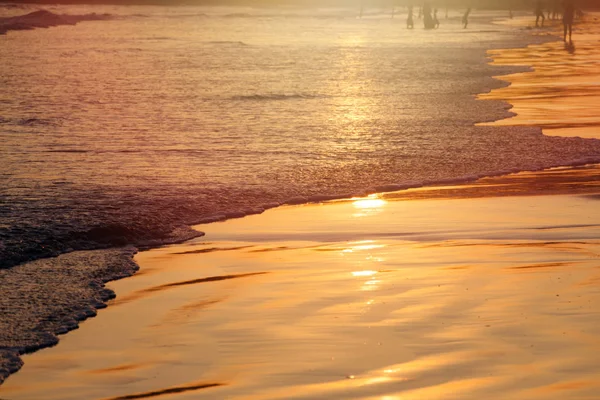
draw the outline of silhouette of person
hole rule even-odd
[[[564,35],[564,41],[567,42],[567,31],[569,35],[569,42],[571,42],[572,30],[573,22],[575,14],[575,8],[573,0],[565,0],[564,5],[563,15]]]
[[[413,6],[411,5],[412,6],[408,6],[407,26],[407,29],[412,29],[414,28],[413,11]]]
[[[463,28],[466,29],[468,25],[468,18],[471,12],[471,8],[468,8],[462,18]]]
[[[435,26],[435,24],[431,14],[431,7],[429,3],[425,3],[423,7],[424,24],[424,28],[427,29],[433,29]]]
[[[545,19],[543,4],[541,0],[537,0],[535,9],[536,21],[535,26],[538,27],[540,26],[539,23],[540,18],[541,18],[541,27],[543,27]]]
[[[434,28],[439,28],[440,23],[437,16],[438,10],[439,9],[435,8],[433,14],[433,18]]]

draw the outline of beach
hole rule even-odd
[[[369,101],[352,86],[353,102],[338,93],[322,103],[321,94],[294,93],[291,106],[287,90],[267,95],[286,119],[295,107],[307,112],[319,109],[315,101],[350,113],[315,132],[343,129],[352,139],[324,135],[335,156],[316,151],[324,144],[311,134],[298,153],[288,145],[294,129],[275,137],[292,158],[264,151],[276,171],[266,174],[261,163],[249,161],[258,153],[233,152],[231,142],[213,136],[208,142],[231,160],[206,188],[188,187],[202,158],[189,158],[190,143],[179,143],[187,158],[179,165],[167,156],[168,171],[153,178],[157,186],[136,198],[121,196],[142,187],[133,173],[113,188],[109,183],[127,140],[115,144],[115,158],[109,157],[93,185],[100,197],[74,204],[74,211],[88,210],[91,219],[119,218],[127,211],[136,228],[125,232],[122,226],[94,227],[93,235],[62,242],[75,246],[58,258],[38,260],[0,271],[3,282],[19,285],[17,273],[35,282],[36,299],[29,298],[26,289],[15,301],[30,304],[14,314],[13,322],[26,319],[31,338],[0,350],[11,352],[10,373],[21,367],[18,354],[57,344],[51,348],[21,356],[24,366],[0,386],[2,400],[62,399],[208,398],[247,399],[594,399],[599,390],[598,325],[600,246],[600,166],[593,79],[599,59],[591,44],[599,34],[584,23],[574,51],[546,35],[514,39],[510,25],[494,32],[483,18],[470,38],[451,39],[454,47],[440,57],[449,61],[454,50],[469,59],[470,74],[423,94],[418,87],[398,106],[377,81],[374,66],[367,80],[344,77],[370,90]],[[80,172],[72,182],[55,184],[62,174],[43,175],[39,182],[53,182],[51,194],[72,188],[83,194],[79,161],[66,160],[63,168]],[[21,199],[15,210],[33,208],[40,199],[24,200],[31,189],[19,186],[32,170],[17,172],[9,196]],[[353,45],[342,45],[346,69],[371,62]],[[128,163],[150,177],[158,167],[138,153]],[[244,107],[266,110],[264,94],[245,94]],[[43,290],[55,290],[54,309],[31,314],[44,300]],[[105,157],[56,140],[69,151],[68,157]],[[398,44],[376,41],[372,55],[390,54]],[[62,225],[45,225],[48,236],[72,223],[68,212],[61,216]],[[430,51],[448,40],[419,37]],[[495,35],[512,44],[534,42],[526,48],[503,48]],[[53,209],[68,208],[72,198],[57,196]],[[295,172],[296,162],[309,155],[314,162]],[[29,223],[47,221],[47,214],[28,214]],[[61,279],[66,270],[73,281],[62,294]],[[423,72],[416,81],[433,83],[436,77]],[[52,286],[43,284],[47,273],[56,273]],[[119,202],[107,205],[103,196],[115,195]],[[135,243],[142,252],[130,247],[96,248]],[[568,65],[557,80],[552,73],[562,65]],[[381,25],[367,25],[368,38]],[[78,225],[88,236],[88,220]],[[9,325],[19,340],[19,324]],[[260,178],[242,182],[257,170]],[[442,109],[434,120],[430,110]],[[29,131],[31,125],[10,128]],[[342,29],[355,25],[343,20]],[[11,152],[10,164],[20,157]]]
[[[205,237],[140,253],[134,257],[141,269],[135,276],[109,284],[118,295],[98,317],[82,324],[80,329],[63,337],[57,347],[24,357],[25,367],[0,388],[0,396],[9,399],[127,399],[167,395],[171,398],[286,399],[342,398],[455,399],[592,399],[598,391],[598,310],[599,300],[600,212],[598,195],[580,194],[531,195],[523,189],[508,197],[495,195],[494,183],[506,188],[506,178],[491,179],[478,186],[480,197],[472,197],[475,185],[414,189],[412,199],[399,197],[396,193],[317,204],[281,207],[258,215],[194,228],[207,232]],[[555,179],[548,173],[513,176],[526,189],[529,183]],[[583,168],[574,173],[597,185],[598,168]],[[564,181],[547,185],[564,188]]]
[[[597,87],[600,59],[595,49],[599,32],[598,24],[591,21],[597,21],[597,14],[589,15],[590,23],[579,25],[575,42],[570,43],[558,41],[507,51],[489,51],[495,65],[514,65],[526,60],[527,64],[533,68],[531,72],[504,77],[511,85],[478,97],[485,100],[502,99],[513,104],[514,117],[493,122],[487,125],[502,126],[537,126],[542,128],[545,135],[560,136],[572,136],[598,138],[598,130],[600,122],[596,113],[590,113],[587,105],[597,103],[600,95]],[[559,36],[561,27],[556,21],[550,21]]]

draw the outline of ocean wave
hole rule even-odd
[[[173,153],[180,154],[193,154],[204,155],[208,153],[208,151],[204,149],[156,149],[151,151],[140,149],[125,149],[115,150],[93,149],[51,148],[46,150],[40,151],[44,153],[78,153],[101,154],[158,154],[156,155]]]
[[[156,15],[139,13],[129,15],[129,17],[140,18],[156,18],[171,19],[194,18],[229,19],[320,19],[324,20],[331,19],[335,19],[356,18],[357,12],[353,10],[340,10],[340,13],[304,13],[268,12],[245,12],[223,13],[194,13],[156,14]],[[379,12],[365,12],[362,16],[381,16],[388,17],[389,12]]]
[[[55,150],[47,150],[44,152],[51,153],[89,153],[92,151],[86,150],[68,149],[63,149],[65,150],[59,149]]]
[[[29,126],[50,126],[57,125],[58,121],[54,120],[38,118],[25,118],[17,121],[18,125]]]
[[[51,259],[40,260],[19,266],[11,270],[0,270],[0,282],[2,283],[3,295],[0,301],[0,314],[9,315],[9,319],[0,319],[0,385],[9,374],[19,370],[23,364],[20,356],[58,343],[57,336],[78,328],[79,322],[96,315],[98,309],[105,308],[107,301],[115,297],[115,293],[103,285],[107,282],[130,276],[139,268],[132,260],[136,250],[130,247],[105,251],[75,252]],[[36,296],[31,296],[32,288],[35,288]],[[15,312],[13,304],[20,304]],[[69,273],[57,273],[67,269]],[[8,323],[16,328],[8,329]]]
[[[17,118],[9,119],[11,118],[0,117],[0,124],[9,124],[21,126],[58,126],[62,122],[58,119],[36,118],[37,117],[23,118]]]
[[[78,15],[60,14],[56,14],[46,10],[39,10],[20,16],[8,17],[0,18],[0,34],[5,34],[9,31],[20,30],[30,30],[38,28],[45,28],[63,25],[74,25],[83,21],[88,21],[109,20],[115,17],[110,14],[101,14],[93,13]]]
[[[282,94],[274,93],[272,94],[264,94],[242,95],[238,95],[230,97],[229,100],[240,101],[277,101],[284,100],[305,99],[309,99],[322,98],[327,96],[316,94]]]
[[[248,46],[248,44],[244,42],[240,41],[207,41],[209,42],[205,42],[205,44],[216,45],[223,45],[242,46]]]
[[[52,205],[54,214],[48,216],[59,218],[50,223],[35,219],[27,223],[23,221],[7,220],[7,224],[0,226],[0,269],[6,269],[31,260],[57,256],[68,251],[99,249],[128,245],[144,248],[186,240],[199,234],[188,227],[195,225],[205,224],[262,213],[266,210],[283,205],[293,205],[367,196],[376,193],[390,192],[426,186],[456,184],[472,182],[483,177],[498,176],[523,171],[533,171],[562,166],[578,166],[600,163],[600,156],[531,165],[525,168],[509,168],[448,178],[415,180],[395,183],[375,185],[351,190],[324,190],[319,188],[295,195],[259,189],[254,190],[228,187],[207,189],[199,193],[193,187],[187,192],[180,187],[174,195],[172,187],[157,188],[158,192],[135,192],[120,193],[88,188],[85,193],[79,193],[75,187],[65,180],[55,184],[65,187],[71,195],[59,204]],[[7,215],[16,213],[18,209],[0,194],[0,213]],[[582,142],[582,139],[573,138],[565,140],[571,143]],[[80,202],[91,202],[90,206],[81,208]],[[94,204],[110,204],[114,206],[95,207]],[[49,210],[40,210],[39,215],[46,215]]]
[[[152,37],[141,38],[138,40],[157,41],[174,41],[178,40],[178,39],[174,37],[164,36],[150,36]]]
[[[216,18],[235,19],[310,19],[321,19],[325,20],[330,19],[335,19],[356,18],[358,13],[352,10],[338,13],[325,13],[321,14],[317,13],[275,13],[277,12],[269,13],[234,13],[219,15],[207,15],[207,16]],[[363,13],[363,16],[377,16],[382,15],[388,18],[388,14],[379,12],[372,12],[368,13]]]
[[[165,14],[149,14],[138,13],[134,14],[129,14],[128,17],[139,18],[139,19],[152,18],[172,19],[191,18],[199,18],[214,17],[214,15],[210,15],[205,13],[191,13],[183,14],[185,13]]]
[[[25,9],[26,7],[26,5],[20,4],[16,4],[10,3],[4,4],[0,3],[0,8],[5,9]]]
[[[193,13],[191,14],[182,14],[170,15],[164,16],[167,18],[201,18],[208,17],[210,16],[204,13]]]

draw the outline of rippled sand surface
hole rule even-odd
[[[498,197],[460,199],[436,198],[414,201],[374,196],[324,204],[278,208],[262,215],[197,227],[208,232],[205,238],[141,253],[135,257],[142,269],[135,277],[109,284],[119,295],[99,317],[84,323],[80,329],[63,337],[59,346],[25,358],[25,367],[0,389],[0,396],[10,399],[115,399],[160,397],[179,399],[219,398],[242,399],[388,398],[393,399],[591,399],[600,391],[599,322],[600,211],[598,195],[577,195]],[[457,192],[474,190],[468,186],[452,188]],[[483,192],[494,183],[488,182],[477,189]]]
[[[511,83],[508,87],[494,89],[491,93],[479,96],[482,99],[505,99],[511,103],[516,116],[485,125],[502,126],[538,126],[542,128],[545,135],[560,136],[577,136],[587,138],[600,138],[600,90],[598,84],[600,80],[600,54],[597,50],[600,37],[599,13],[591,13],[575,26],[571,42],[556,41],[548,43],[529,46],[525,48],[508,50],[493,50],[489,52],[495,65],[527,65],[533,68],[531,72],[508,75],[501,78]],[[562,38],[562,26],[554,22],[553,28]]]

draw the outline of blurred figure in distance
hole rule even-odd
[[[539,21],[541,17],[541,28],[542,26],[543,28],[545,19],[543,3],[541,0],[537,0],[536,2],[535,11],[536,19],[535,26],[540,28]]]
[[[465,29],[466,29],[468,25],[468,19],[471,12],[471,8],[469,7],[463,16],[462,21],[464,30]]]
[[[413,6],[411,5],[409,6],[408,7],[407,25],[407,29],[412,29],[414,28],[413,11]]]
[[[575,6],[573,0],[565,0],[564,3],[563,15],[564,35],[564,41],[567,42],[567,31],[569,36],[569,42],[572,42],[572,27],[575,14]]]

